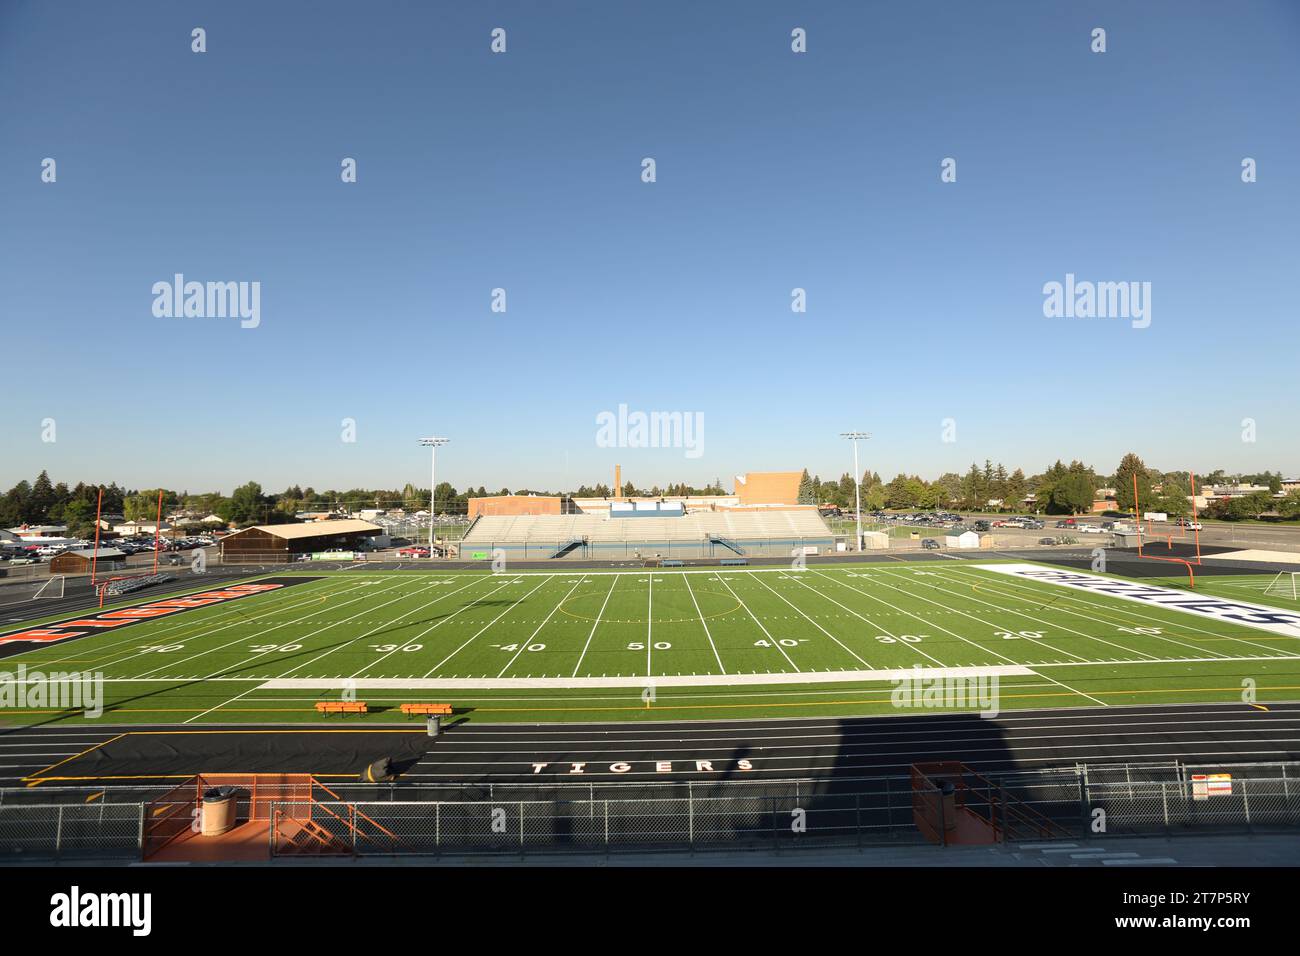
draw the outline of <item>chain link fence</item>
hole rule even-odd
[[[27,804],[13,803],[0,806],[0,864],[20,862],[25,860],[94,859],[136,860],[140,858],[144,826],[144,803],[99,802],[92,804]]]
[[[925,844],[914,815],[912,778],[895,775],[867,778],[660,783],[470,784],[341,784],[314,788],[321,798],[307,800],[299,790],[266,788],[240,797],[240,820],[267,820],[275,856],[510,855],[655,851],[836,848]],[[1177,763],[1089,765],[988,775],[1004,802],[1051,822],[1058,836],[1073,838],[1201,833],[1285,831],[1300,827],[1300,762],[1200,766]],[[0,862],[91,858],[138,860],[150,839],[167,837],[165,822],[146,817],[175,801],[178,827],[189,822],[199,791],[137,788],[109,791],[51,787],[40,790],[0,790]]]

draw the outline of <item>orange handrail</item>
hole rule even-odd
[[[353,812],[387,835],[393,840],[400,843],[400,839],[388,829],[371,818],[363,812],[356,808],[355,803],[351,803]],[[337,801],[347,803],[343,799],[328,787],[313,778],[313,783],[318,786]],[[371,838],[363,833],[352,824],[344,821],[350,827],[367,839]],[[313,799],[313,804],[318,803]],[[332,815],[337,817],[337,813]]]

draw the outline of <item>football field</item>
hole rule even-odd
[[[994,681],[998,709],[1245,700],[1250,703],[1300,699],[1299,627],[1265,628],[1000,573],[994,565],[955,560],[832,567],[535,571],[507,574],[460,571],[352,571],[268,575],[262,587],[225,601],[168,602],[164,594],[120,602],[119,608],[47,622],[86,636],[60,638],[61,630],[0,661],[0,671],[32,674],[91,673],[103,677],[103,722],[117,723],[401,721],[400,703],[444,701],[476,720],[530,721],[883,714],[929,707],[980,708],[941,683],[900,700],[900,679]],[[1199,578],[1196,594],[1295,609],[1292,602],[1264,594],[1265,578]],[[10,699],[0,709],[0,722],[39,723],[61,715],[50,701]],[[344,699],[367,701],[366,716],[321,718],[313,704]]]

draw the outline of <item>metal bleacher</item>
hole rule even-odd
[[[757,511],[703,511],[677,516],[608,517],[600,514],[481,516],[462,540],[462,553],[498,548],[515,557],[544,559],[583,556],[598,559],[632,558],[637,556],[682,557],[714,557],[719,546],[738,556],[762,554],[789,555],[791,548],[803,545],[831,548],[834,536],[814,509],[786,510],[774,509]]]

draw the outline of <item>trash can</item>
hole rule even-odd
[[[427,736],[431,738],[435,738],[439,735],[440,729],[440,717],[437,715],[428,715],[426,724]]]
[[[236,788],[227,786],[209,788],[203,793],[201,816],[201,835],[206,836],[215,836],[227,832],[235,826],[236,818]]]

